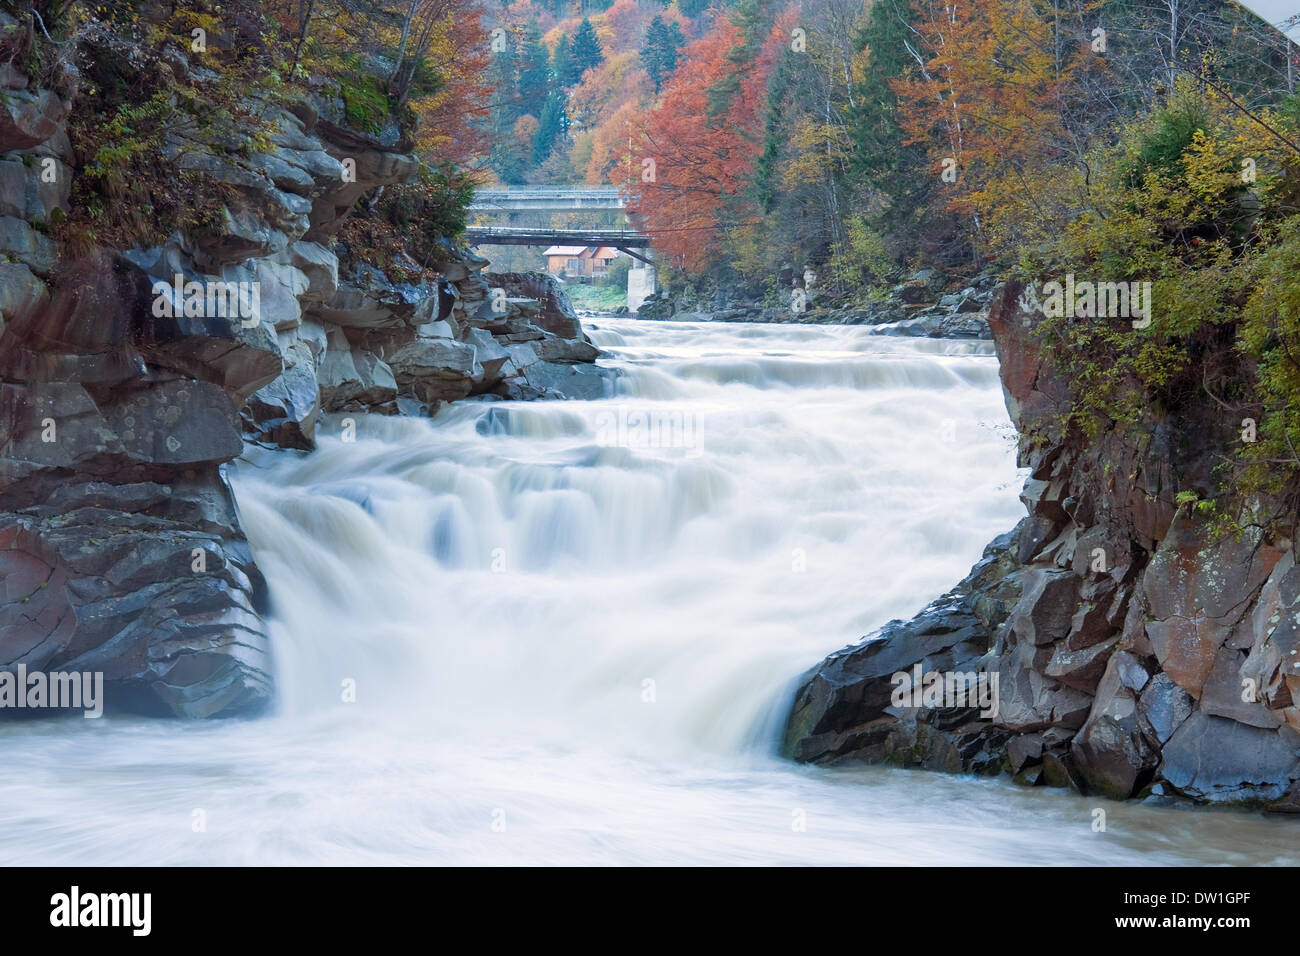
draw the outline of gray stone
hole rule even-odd
[[[42,276],[47,275],[53,267],[57,254],[57,250],[53,241],[33,228],[22,219],[11,216],[1,216],[0,221],[0,252],[27,265],[35,273]]]
[[[1165,746],[1160,773],[1166,782],[1183,795],[1208,802],[1250,803],[1274,800],[1285,794],[1297,772],[1297,746],[1300,736],[1288,729],[1266,730],[1198,712],[1183,721]]]
[[[339,287],[339,265],[337,255],[316,242],[298,241],[289,246],[289,263],[305,275],[309,285],[299,298],[305,302],[328,302]]]
[[[1181,724],[1195,710],[1195,701],[1166,674],[1160,673],[1152,677],[1139,698],[1139,710],[1144,727],[1158,744],[1165,744]]]

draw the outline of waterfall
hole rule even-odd
[[[250,543],[271,584],[276,612],[277,679],[286,713],[336,708],[344,681],[354,681],[359,703],[422,719],[443,734],[528,734],[557,743],[577,737],[621,754],[696,748],[718,754],[761,746],[791,680],[820,657],[891,617],[909,614],[962,576],[988,540],[1019,519],[1013,437],[987,343],[886,339],[855,328],[682,324],[672,328],[624,320],[592,332],[623,372],[616,397],[591,402],[459,403],[430,420],[361,416],[346,433],[337,418],[320,424],[319,449],[310,456],[273,455],[242,468],[235,485]]]
[[[0,832],[25,836],[0,843],[0,863],[85,864],[414,863],[1229,863],[1296,862],[1286,823],[1242,815],[1201,815],[1191,830],[1180,812],[1126,804],[1102,840],[1090,830],[1092,800],[1009,783],[873,767],[829,770],[789,764],[772,752],[797,678],[808,667],[893,617],[907,617],[962,578],[990,538],[1011,528],[1022,514],[1013,439],[989,343],[893,338],[845,327],[600,320],[590,334],[619,373],[617,394],[600,402],[456,402],[430,420],[357,415],[322,420],[315,453],[251,451],[232,476],[243,523],[270,588],[278,707],[264,719],[202,723],[118,718],[0,724],[7,771],[0,781]]]

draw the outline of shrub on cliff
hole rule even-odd
[[[95,246],[156,245],[177,230],[200,235],[218,224],[251,154],[272,150],[269,107],[323,92],[340,97],[347,123],[363,134],[392,136],[419,149],[435,171],[411,191],[416,206],[427,215],[429,227],[458,232],[468,194],[460,167],[477,148],[471,120],[482,107],[482,89],[473,73],[486,45],[473,2],[460,0],[414,5],[396,0],[313,0],[309,2],[230,0],[169,6],[112,0],[95,4],[20,2],[19,27],[0,37],[0,59],[29,61],[44,85],[62,87],[74,102],[68,126],[74,164],[72,214],[54,227],[65,255],[75,256]],[[372,206],[381,196],[362,199]]]
[[[1237,502],[1258,490],[1294,493],[1300,473],[1300,366],[1300,286],[1293,276],[1300,249],[1293,212],[1300,197],[1300,134],[1293,102],[1274,110],[1248,110],[1214,85],[1182,82],[1166,104],[1129,124],[1115,145],[1100,147],[1089,158],[1090,178],[1064,181],[1049,201],[1070,211],[1070,221],[1056,236],[1020,253],[1020,276],[1041,282],[1150,282],[1150,325],[1126,316],[1046,312],[1037,331],[1071,384],[1078,402],[1065,412],[1068,422],[1094,435],[1115,425],[1141,421],[1148,408],[1212,407],[1243,437],[1224,451],[1216,497]],[[1297,501],[1289,498],[1285,510],[1293,517]]]
[[[466,225],[469,206],[473,199],[475,183],[469,173],[452,164],[423,164],[415,182],[386,187],[375,199],[367,216],[349,218],[337,234],[355,259],[381,264],[397,282],[415,282],[433,277],[436,263],[447,259],[446,241],[461,235]]]

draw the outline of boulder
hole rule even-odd
[[[315,359],[306,343],[297,343],[286,350],[287,367],[282,375],[253,394],[245,405],[241,413],[245,434],[260,444],[288,448],[310,450],[314,448],[314,431],[319,405],[319,391]]]
[[[1096,699],[1088,718],[1072,742],[1071,749],[1079,775],[1089,788],[1115,799],[1126,799],[1148,780],[1159,756],[1146,741],[1138,710],[1138,696],[1148,681],[1146,672],[1137,659],[1121,651],[1111,659],[1096,691]]]
[[[487,273],[483,280],[492,287],[502,288],[507,296],[535,300],[540,306],[535,323],[545,331],[564,339],[583,339],[580,319],[554,277],[538,273]],[[468,299],[466,287],[461,286],[461,294]]]
[[[11,87],[0,100],[0,153],[30,149],[43,143],[55,135],[67,114],[68,106],[57,94],[49,90],[30,91]]]
[[[481,368],[481,375],[476,383],[476,390],[490,388],[503,377],[503,370],[511,359],[510,353],[497,342],[490,333],[479,329],[468,329],[466,333],[466,341],[474,347],[474,359]]]
[[[48,275],[54,265],[57,253],[53,241],[35,229],[24,220],[13,216],[0,216],[0,254],[5,254],[11,259],[25,264],[35,273],[42,276]]]
[[[606,397],[610,391],[610,376],[604,371],[589,365],[558,364],[541,360],[524,369],[524,375],[529,385],[545,393],[555,393],[555,397],[573,400],[594,400]]]
[[[422,402],[449,401],[467,396],[474,388],[475,380],[482,380],[483,368],[476,362],[474,346],[448,339],[425,337],[418,337],[386,356],[399,386]]]
[[[319,369],[318,378],[320,407],[324,411],[337,411],[387,405],[397,397],[397,383],[390,366],[370,352],[352,349],[340,330],[333,330],[330,335],[330,344]]]
[[[1282,797],[1300,774],[1297,758],[1300,735],[1289,729],[1267,730],[1197,711],[1183,721],[1163,748],[1160,775],[1176,792],[1200,801],[1212,803],[1264,804]]]
[[[1023,596],[1011,613],[1010,625],[1017,637],[1038,646],[1054,643],[1067,637],[1070,633],[1073,619],[1079,605],[1079,577],[1071,571],[1034,568],[1025,575]]]
[[[339,264],[337,256],[329,250],[317,243],[304,241],[292,243],[288,251],[288,263],[301,272],[307,279],[307,288],[298,296],[302,302],[324,303],[330,300],[338,289],[339,281]]]

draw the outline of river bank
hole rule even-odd
[[[867,325],[879,334],[941,338],[993,338],[987,324],[989,307],[998,283],[993,274],[981,274],[968,281],[946,277],[931,269],[917,271],[878,300],[855,304],[836,304],[824,301],[814,288],[798,284],[784,297],[788,300],[779,307],[721,293],[706,298],[685,294],[653,296],[636,311],[638,318],[656,320],[743,322],[764,324],[779,323],[814,325]]]
[[[200,229],[169,225],[149,242],[87,242],[94,230],[60,234],[49,225],[79,214],[73,184],[75,124],[96,106],[71,79],[45,87],[9,66],[0,118],[0,258],[0,492],[0,668],[101,674],[107,711],[200,718],[257,714],[276,693],[266,623],[273,600],[248,543],[226,472],[248,443],[267,448],[312,450],[323,420],[355,441],[361,415],[428,416],[445,404],[476,396],[515,400],[602,395],[609,388],[575,312],[548,276],[485,272],[489,263],[446,238],[407,228],[398,251],[372,245],[391,225],[378,201],[394,189],[423,187],[431,172],[414,154],[410,131],[396,124],[358,124],[341,83],[325,76],[281,99],[247,91],[237,106],[249,115],[248,126],[218,143],[192,142],[174,130],[160,133],[195,192],[218,191]],[[174,57],[167,61],[199,98],[214,96],[211,72]],[[428,197],[416,191],[402,205],[418,212]]]
[[[1002,287],[991,316],[1007,407],[1017,427],[1020,464],[1030,470],[1021,498],[1027,513],[1010,532],[994,540],[966,579],[909,621],[895,620],[807,673],[785,729],[784,751],[798,759],[824,763],[883,761],[952,772],[1010,773],[1019,781],[1108,796],[1300,811],[1300,713],[1293,697],[1300,577],[1289,532],[1266,521],[1276,502],[1258,495],[1233,531],[1187,503],[1208,486],[1225,446],[1240,440],[1241,418],[1202,398],[1170,408],[1153,407],[1094,436],[1066,424],[1062,412],[1076,400],[1061,370],[1050,362],[1034,332],[1043,315],[1026,307],[1020,285]],[[955,694],[952,674],[994,677],[994,699],[974,705],[967,693]],[[913,673],[938,689],[922,701],[898,700],[899,673]]]
[[[797,674],[813,660],[891,618],[909,614],[961,575],[990,539],[1017,519],[1022,477],[989,343],[870,336],[863,328],[595,320],[588,332],[618,376],[616,394],[583,402],[452,402],[431,418],[359,415],[356,442],[322,427],[316,452],[252,449],[231,478],[245,528],[274,600],[269,622],[278,691],[275,705],[258,721],[153,721],[124,716],[0,725],[10,771],[0,783],[0,819],[7,834],[41,832],[41,841],[0,840],[3,862],[256,864],[523,863],[1151,864],[1296,862],[1284,821],[1107,803],[1108,832],[1093,832],[1095,800],[989,779],[932,776],[886,768],[802,768],[773,754]]]

